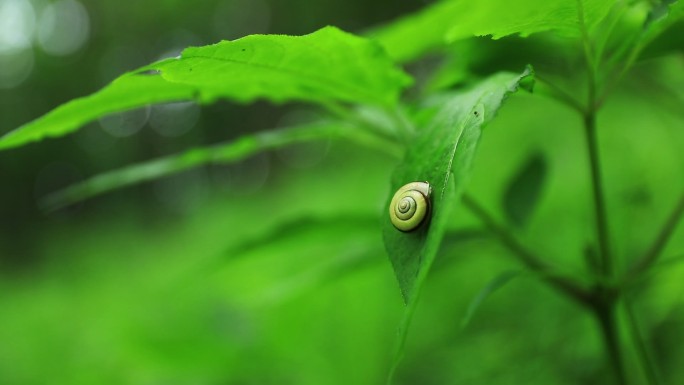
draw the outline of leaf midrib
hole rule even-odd
[[[371,100],[379,100],[376,96],[372,94],[364,92],[364,89],[351,86],[352,85],[342,82],[338,82],[332,79],[319,76],[309,73],[300,71],[285,67],[277,67],[263,63],[255,62],[250,62],[233,59],[213,57],[214,56],[198,55],[194,55],[190,57],[180,59],[188,59],[197,58],[242,65],[245,66],[252,66],[257,67],[275,72],[282,72],[296,76],[312,79],[328,85],[334,88],[335,87],[342,88],[348,90],[352,93],[357,93]],[[165,78],[163,69],[161,69],[162,75]],[[380,103],[385,104],[384,100]]]

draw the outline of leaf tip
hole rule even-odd
[[[535,73],[534,69],[532,65],[528,64],[522,74],[519,81],[519,87],[523,89],[528,92],[532,93],[534,88],[535,82]]]

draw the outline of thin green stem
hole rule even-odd
[[[613,256],[611,251],[608,218],[601,172],[596,123],[597,114],[603,100],[597,100],[597,88],[598,60],[592,47],[584,15],[584,9],[582,0],[577,0],[579,26],[581,31],[587,70],[587,82],[588,92],[586,109],[583,114],[583,122],[589,159],[593,200],[595,211],[595,222],[600,254],[600,280],[591,296],[591,302],[592,309],[599,323],[604,340],[606,351],[614,371],[615,380],[618,385],[624,385],[628,383],[623,360],[619,326],[616,311],[621,292],[610,284],[614,274]]]
[[[535,77],[537,81],[539,81],[540,85],[548,87],[548,95],[568,106],[574,110],[580,113],[584,113],[585,107],[581,103],[568,93],[564,90],[549,80],[542,76],[538,73],[535,73]],[[540,92],[544,93],[543,88]]]
[[[408,119],[403,111],[398,106],[393,108],[392,108],[387,111],[390,116],[392,116],[398,128],[398,132],[404,142],[408,142],[414,137],[416,130],[412,122]]]
[[[599,155],[596,128],[596,116],[594,111],[589,111],[584,118],[584,126],[589,158],[591,178],[592,192],[595,209],[595,217],[601,261],[601,273],[604,278],[611,278],[614,272],[614,268],[610,246],[610,240],[608,226],[607,213],[601,176]]]
[[[506,228],[498,224],[496,220],[471,196],[464,194],[462,201],[465,207],[481,220],[487,228],[521,263],[531,270],[540,273],[541,277],[554,287],[583,305],[588,305],[591,301],[589,294],[586,290],[574,281],[565,277],[550,273],[552,268],[539,257],[529,250]]]
[[[630,332],[638,354],[640,362],[646,378],[649,385],[660,385],[661,383],[655,362],[653,359],[640,328],[631,304],[628,299],[625,299],[624,306]]]
[[[608,79],[607,83],[597,101],[598,104],[602,104],[608,96],[620,82],[626,74],[632,67],[636,61],[643,48],[643,43],[638,41],[632,45],[626,60],[622,64],[618,70],[617,68],[614,75]],[[619,57],[623,55],[619,53],[615,55]],[[629,46],[629,44],[625,43],[625,47]]]
[[[599,38],[595,47],[595,50],[597,59],[602,60],[604,56],[605,49],[608,42],[617,25],[629,8],[627,2],[628,1],[622,1],[618,0],[620,1],[616,1],[606,20],[608,25],[603,34],[602,38]],[[602,22],[606,24],[606,21]]]
[[[578,16],[579,26],[582,36],[582,41],[584,52],[584,56],[587,66],[588,88],[588,102],[587,111],[594,111],[598,108],[595,104],[596,100],[596,81],[597,65],[596,60],[589,36],[584,15],[584,8],[582,0],[577,0],[578,8]]]
[[[617,385],[627,385],[628,383],[622,356],[622,348],[620,344],[620,336],[616,311],[617,307],[617,299],[610,297],[596,304],[595,313],[601,329],[610,362],[614,372],[615,380]]]
[[[683,192],[671,213],[663,225],[656,238],[645,254],[630,268],[628,275],[630,278],[645,271],[655,264],[661,255],[664,248],[674,232],[684,213],[684,192]]]
[[[335,102],[328,102],[323,104],[324,108],[334,117],[336,117],[342,121],[349,122],[373,134],[378,137],[388,140],[397,141],[403,139],[397,132],[391,132],[376,125],[363,118],[354,110],[342,104]]]
[[[596,128],[596,117],[599,107],[596,100],[597,87],[596,80],[597,67],[584,17],[583,1],[578,0],[578,18],[580,25],[587,69],[588,95],[587,107],[584,113],[583,120],[588,151],[592,184],[592,192],[595,209],[595,217],[601,261],[600,272],[604,278],[611,278],[613,274],[613,264],[608,226],[607,213],[604,196],[604,190],[602,184]]]

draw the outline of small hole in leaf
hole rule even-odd
[[[158,75],[162,72],[158,70],[146,70],[136,73],[139,75]]]

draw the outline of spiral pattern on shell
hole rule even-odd
[[[417,229],[420,225],[424,223],[430,212],[430,185],[426,182],[412,182],[401,187],[394,195],[391,201],[389,209],[390,218],[393,225],[400,231],[408,232]]]

